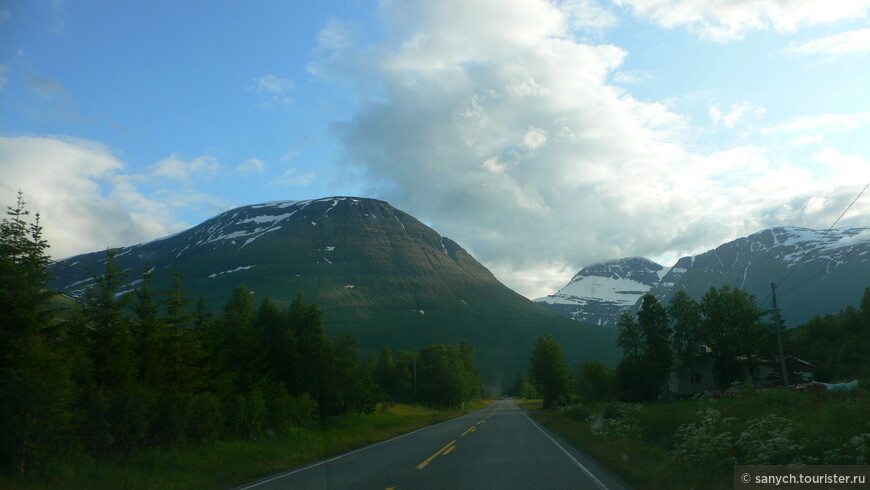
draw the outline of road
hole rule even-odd
[[[499,488],[522,489],[563,489],[620,490],[630,488],[598,463],[529,418],[511,399],[497,401],[487,408],[367,447],[240,486],[236,490],[299,489],[480,489]]]

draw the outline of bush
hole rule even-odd
[[[735,465],[734,450],[734,438],[728,427],[736,420],[732,417],[724,417],[718,410],[707,408],[698,412],[699,422],[680,425],[674,436],[676,444],[673,455],[677,460],[695,465],[701,465],[723,469]]]
[[[870,433],[864,433],[852,437],[841,448],[827,451],[824,456],[824,464],[857,465],[866,465],[870,459]]]
[[[589,416],[589,409],[580,403],[571,403],[573,404],[562,405],[558,410],[560,414],[566,417],[578,420],[583,420]]]
[[[793,424],[789,420],[774,414],[770,414],[752,419],[748,423],[746,428],[739,436],[737,440],[737,446],[741,454],[740,460],[742,464],[763,465],[810,464],[817,463],[818,459],[804,454],[805,452],[806,441],[799,441],[795,438]]]
[[[587,417],[585,421],[593,434],[614,439],[619,439],[640,438],[641,434],[641,430],[639,426],[626,419],[632,415],[638,412],[642,409],[642,405],[638,404],[624,403],[616,403],[607,407],[603,413],[598,413]]]

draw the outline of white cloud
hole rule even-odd
[[[466,248],[518,292],[534,297],[552,293],[551,285],[571,278],[561,274],[596,261],[634,255],[679,257],[770,226],[786,224],[825,226],[825,220],[855,187],[854,181],[834,173],[819,181],[818,161],[792,161],[762,143],[709,152],[698,151],[686,118],[660,103],[639,101],[622,89],[608,84],[627,53],[615,45],[583,43],[572,34],[569,13],[544,0],[383,2],[384,37],[374,45],[321,46],[322,61],[311,64],[311,72],[358,88],[358,109],[349,120],[335,124],[333,129],[345,152],[344,164],[367,183],[365,191],[419,217]],[[737,128],[761,115],[764,109],[739,101],[711,116],[722,126]],[[357,74],[334,61],[366,58],[367,71]],[[805,204],[814,197],[824,197],[830,204],[808,213]]]
[[[336,19],[330,19],[322,29],[318,33],[317,40],[318,46],[324,49],[337,50],[346,49],[351,47],[358,41],[354,27],[352,24]]]
[[[619,22],[617,15],[594,0],[559,0],[555,3],[561,11],[566,15],[569,27],[573,29],[587,29],[600,30],[615,27]]]
[[[836,182],[842,182],[851,179],[856,182],[870,182],[870,160],[857,155],[850,155],[842,153],[836,149],[832,148],[827,148],[816,153],[812,157],[813,161],[826,165],[828,168],[823,173],[830,179]]]
[[[843,114],[829,113],[796,118],[780,124],[766,128],[762,131],[770,133],[778,132],[783,133],[795,133],[811,131],[851,130],[870,126],[870,111],[865,113]]]
[[[665,28],[684,26],[704,38],[718,42],[741,39],[751,32],[773,29],[779,32],[790,32],[804,26],[830,23],[845,19],[865,16],[870,9],[870,3],[864,0],[743,0],[613,0],[615,4],[630,7],[636,15],[648,17]]]
[[[757,119],[764,115],[765,111],[764,107],[755,106],[745,100],[737,103],[732,104],[727,111],[723,111],[717,102],[710,105],[709,114],[714,125],[720,125],[730,129],[734,129],[739,124],[749,118]]]
[[[260,104],[261,108],[272,109],[292,106],[296,102],[289,94],[293,91],[295,84],[292,79],[283,78],[270,74],[258,79],[254,79],[250,89],[255,92],[264,96],[264,100]]]
[[[655,78],[654,74],[651,72],[643,70],[621,70],[613,73],[611,78],[615,83],[629,85],[639,85]]]
[[[294,87],[294,82],[290,79],[277,77],[277,76],[271,74],[255,80],[253,86],[255,91],[268,94],[282,94],[291,91]]]
[[[289,161],[293,159],[297,156],[299,155],[299,151],[295,150],[296,149],[291,149],[279,158],[281,162],[285,162]]]
[[[41,214],[45,235],[51,246],[50,253],[56,258],[103,249],[112,246],[123,246],[148,240],[180,230],[185,226],[175,220],[168,206],[139,193],[130,176],[123,174],[124,166],[104,145],[91,141],[65,137],[0,137],[0,198],[6,204],[12,204],[19,189],[23,191],[30,210]]]
[[[243,174],[259,173],[263,173],[265,170],[265,162],[259,159],[255,158],[249,158],[236,167],[236,171]]]
[[[214,176],[221,168],[219,162],[214,157],[208,156],[201,156],[189,161],[185,161],[178,158],[177,154],[173,154],[168,157],[155,163],[151,167],[151,176],[158,178],[168,179],[187,186],[192,186],[194,178],[208,178]]]
[[[543,130],[543,129],[530,126],[523,137],[523,146],[529,150],[535,150],[543,146],[547,143],[547,131]]]
[[[786,53],[807,56],[822,56],[831,57],[855,53],[870,53],[870,28],[852,30],[843,32],[833,35],[827,37],[814,39],[807,41],[790,43],[786,49]]]
[[[312,171],[304,174],[298,174],[298,169],[294,168],[290,168],[285,171],[282,178],[270,182],[269,185],[288,186],[307,186],[317,176]]]
[[[778,139],[783,139],[792,146],[802,148],[812,146],[831,146],[833,142],[848,139],[859,142],[866,141],[866,137],[861,134],[870,131],[870,112],[865,113],[843,114],[829,113],[795,118],[760,130],[761,134]]]

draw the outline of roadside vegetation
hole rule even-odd
[[[126,276],[109,250],[102,270],[94,272],[94,285],[79,302],[68,301],[47,290],[49,259],[38,216],[31,220],[22,197],[0,223],[0,474],[2,487],[25,485],[60,487],[89,486],[75,482],[106,479],[106,487],[130,487],[135,480],[151,481],[146,487],[222,486],[355,447],[446,418],[482,397],[482,385],[471,344],[426,346],[418,352],[384,350],[378,355],[364,356],[353,336],[327,337],[323,329],[322,311],[299,296],[285,309],[266,298],[256,306],[247,287],[236,287],[222,311],[212,312],[188,296],[178,273],[169,290],[154,290],[149,272],[142,275],[133,290],[120,290]],[[186,484],[160,483],[145,476],[174,472]],[[399,403],[416,403],[439,410],[404,407]],[[244,472],[219,481],[234,469],[245,468]],[[249,463],[227,463],[232,456]],[[208,478],[199,482],[195,474]]]
[[[815,318],[806,325],[787,331],[785,349],[818,366],[817,376],[826,381],[858,380],[841,391],[828,391],[820,384],[756,389],[756,379],[752,375],[752,363],[773,355],[773,333],[754,297],[738,289],[711,288],[699,304],[679,293],[665,309],[651,296],[647,295],[637,316],[625,313],[619,323],[619,342],[625,355],[616,370],[591,360],[577,365],[569,378],[559,345],[543,336],[532,350],[529,375],[517,377],[516,394],[533,400],[520,402],[536,419],[603,462],[637,488],[649,489],[688,488],[732,489],[734,464],[792,464],[853,465],[870,463],[870,420],[866,417],[870,399],[870,380],[867,376],[870,356],[870,287],[865,291],[860,307],[848,307],[836,315]],[[668,400],[665,383],[672,370],[687,373],[702,366],[707,361],[721,390],[702,394],[688,400]],[[716,346],[712,349],[697,349],[701,346]]]
[[[83,454],[49,462],[39,474],[15,475],[0,475],[0,488],[55,489],[127,488],[132,489],[167,488],[180,489],[225,488],[347,452],[485,407],[490,400],[478,400],[467,405],[465,410],[438,409],[401,404],[397,404],[370,414],[351,413],[327,418],[315,426],[295,429],[282,436],[268,435],[254,439],[233,439],[176,447],[152,447],[130,454],[121,454],[102,458]]]

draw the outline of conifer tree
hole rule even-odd
[[[38,213],[32,224],[26,221],[28,215],[22,193],[19,193],[16,205],[8,208],[7,216],[0,223],[0,467],[22,473],[27,473],[43,464],[50,455],[61,452],[72,443],[72,406],[74,387],[69,369],[53,335],[48,334],[53,321],[53,315],[48,303],[52,295],[45,287],[50,277],[45,268],[51,260],[47,254],[48,244],[43,238]]]

